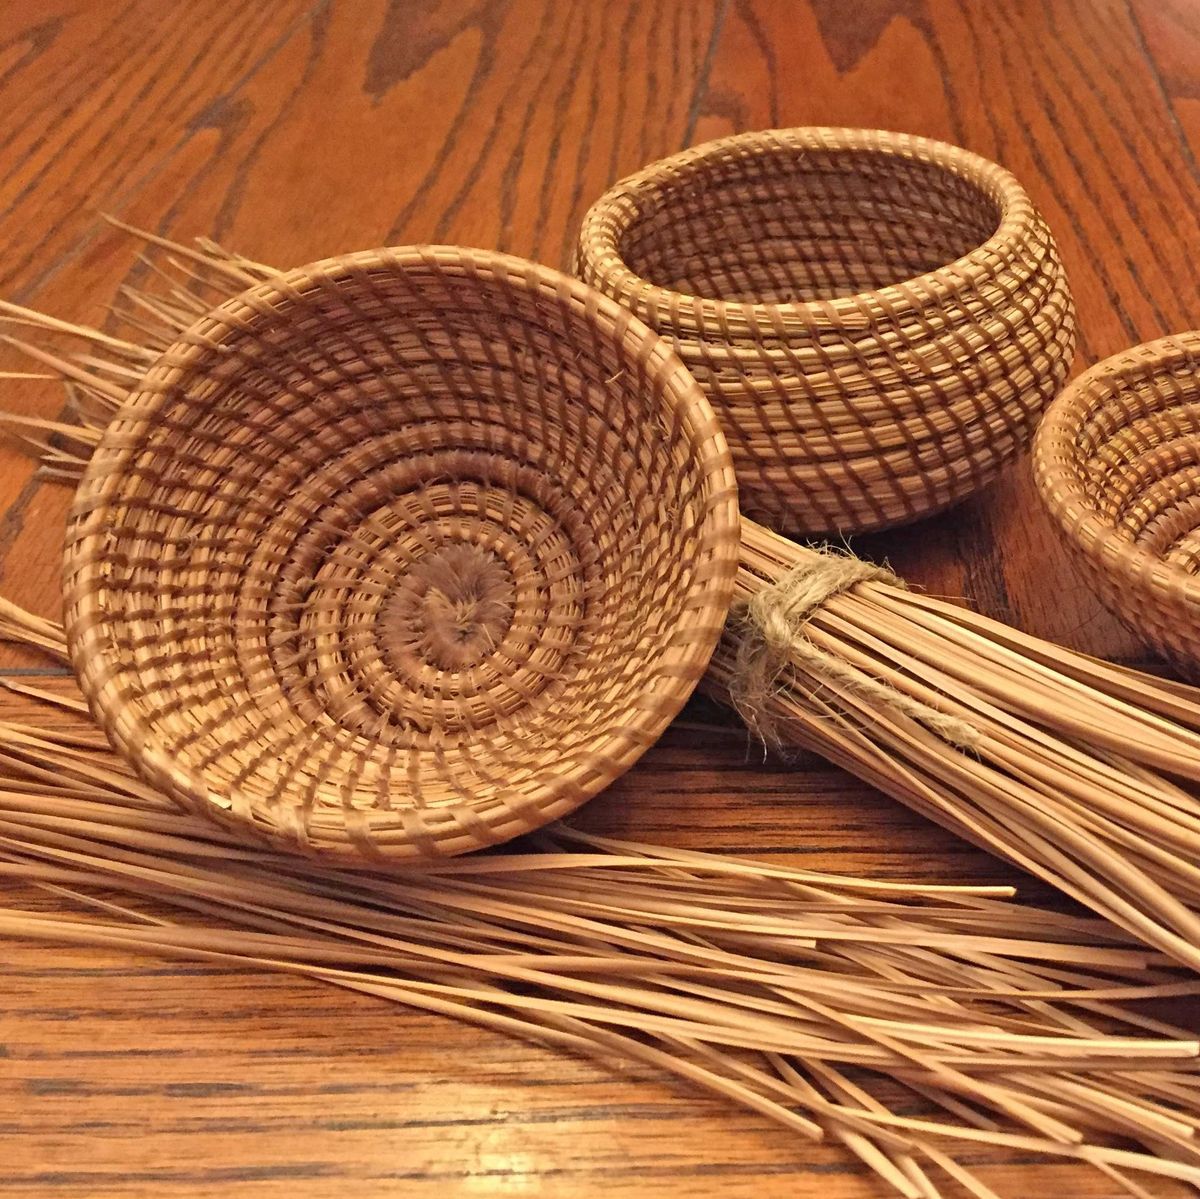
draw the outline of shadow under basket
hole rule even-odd
[[[744,134],[710,142],[654,164],[612,187],[585,216],[576,253],[576,272],[669,338],[721,416],[734,458],[744,513],[786,534],[850,534],[905,523],[944,509],[993,479],[1007,462],[1026,449],[1043,407],[1062,385],[1075,350],[1071,297],[1052,236],[1016,179],[1001,167],[960,148],[906,135],[867,130],[804,128]]]
[[[623,309],[565,275],[504,255],[444,246],[364,252],[300,268],[231,299],[193,326],[137,384],[94,455],[70,518],[65,561],[66,636],[84,694],[116,747],[146,779],[188,806],[276,843],[363,863],[436,858],[500,842],[568,813],[632,764],[670,722],[704,671],[727,613],[737,561],[737,492],[727,447],[708,402],[668,345]]]
[[[1200,677],[1200,332],[1188,332],[1140,345],[1097,364],[1069,385],[1050,407],[1035,442],[1034,465],[1039,494],[1062,533],[1075,561],[1106,606],[1134,632],[1194,679]]]

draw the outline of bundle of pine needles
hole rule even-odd
[[[0,933],[62,944],[113,947],[294,973],[581,1054],[643,1062],[743,1105],[807,1139],[835,1138],[902,1196],[937,1199],[948,1179],[979,1199],[995,1195],[954,1151],[990,1146],[1087,1162],[1136,1195],[1148,1194],[1129,1174],[1147,1173],[1200,1185],[1200,1045],[1186,1034],[1143,1013],[1142,1000],[1200,994],[1200,983],[1100,921],[1004,902],[1005,888],[930,887],[845,878],[550,829],[521,851],[454,859],[407,876],[311,867],[304,859],[249,845],[208,820],[180,812],[132,774],[85,721],[81,700],[15,683],[25,695],[81,713],[28,725],[0,723],[0,876],[45,888],[81,907],[78,915],[0,909]],[[11,606],[4,611],[6,634],[42,638],[48,629]]]
[[[744,520],[740,602],[709,677],[712,690],[733,702],[767,741],[807,746],[966,838],[1038,875],[1157,949],[1200,971],[1200,802],[1186,786],[1200,780],[1200,692],[1092,660],[952,605],[911,593],[892,577],[851,559],[804,548]],[[6,416],[0,422],[41,456],[46,476],[76,480],[113,412],[150,362],[213,304],[278,272],[202,240],[192,249],[130,229],[158,249],[142,261],[149,288],[125,288],[113,312],[128,337],[118,337],[0,303],[0,318],[82,341],[82,350],[61,352],[6,337],[66,384],[72,423]]]
[[[1200,800],[1184,784],[1200,782],[1200,694],[1194,689],[1099,661],[1026,635],[957,605],[911,592],[887,572],[852,559],[801,547],[757,526],[744,524],[735,618],[728,627],[709,673],[710,690],[733,701],[767,741],[810,748],[975,844],[1009,859],[1190,968],[1200,971]]]

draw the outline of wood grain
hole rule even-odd
[[[1079,304],[1084,362],[1172,329],[1200,326],[1200,21],[1194,0],[855,0],[623,0],[568,5],[551,0],[191,0],[0,0],[0,293],[74,320],[97,321],[121,283],[141,277],[129,241],[99,220],[101,210],[177,238],[207,233],[279,266],[381,241],[452,240],[504,248],[562,265],[581,211],[614,178],[693,141],[744,128],[792,124],[874,125],[948,138],[1007,163],[1027,185],[1059,236]],[[103,954],[6,945],[0,970],[0,1195],[298,1195],[805,1196],[864,1199],[884,1193],[836,1148],[812,1147],[646,1071],[585,1062],[300,981]],[[999,879],[1009,872],[842,775],[812,762],[767,764],[712,710],[694,703],[660,748],[580,817],[588,826],[652,839],[892,877]],[[938,593],[968,595],[983,609],[1097,653],[1138,660],[1145,652],[1095,605],[1055,545],[1021,463],[986,493],[946,517],[860,545]],[[0,451],[0,591],[39,612],[56,613],[65,491],[33,483],[24,460]],[[1093,1172],[1006,1157],[980,1167],[1001,1195],[1113,1196],[1114,1188]],[[53,416],[60,397],[46,384],[5,384],[4,405]],[[31,717],[22,701],[0,695],[0,719]],[[0,666],[41,671],[35,660],[5,653]]]
[[[211,234],[255,258],[287,268],[350,248],[407,242],[449,241],[506,249],[562,266],[585,206],[614,178],[686,144],[695,93],[715,29],[717,0],[624,3],[606,14],[600,6],[490,0],[442,4],[375,0],[303,5],[289,2],[247,8],[245,37],[258,25],[260,8],[286,16],[287,38],[264,49],[252,69],[200,82],[192,110],[179,101],[162,107],[163,131],[117,148],[138,170],[113,159],[110,172],[133,176],[127,191],[86,188],[74,198],[76,237],[67,250],[48,243],[0,292],[70,320],[97,321],[122,282],[140,279],[133,240],[103,224],[98,209],[175,239]],[[36,611],[58,611],[60,534],[70,496],[60,487],[39,488],[30,482],[31,468],[13,449],[0,446],[0,584],[10,598]],[[165,80],[108,119],[155,130],[152,113],[179,73],[198,71],[153,41],[141,69],[148,78]],[[59,396],[48,383],[5,387],[5,406],[53,416]],[[90,22],[101,9],[123,30],[135,29],[144,16],[107,3],[79,8]],[[236,26],[241,5],[211,0],[200,8]],[[89,134],[88,155],[107,157],[106,127]],[[19,92],[38,69],[34,58],[9,83]],[[12,353],[0,358],[0,369],[24,366]],[[42,66],[50,77],[64,67],[55,59]],[[62,270],[48,270],[61,253]]]
[[[1130,14],[1135,33],[1140,39],[1142,50],[1150,62],[1161,93],[1186,145],[1183,165],[1193,178],[1200,177],[1200,73],[1200,11],[1192,0],[1130,0]]]

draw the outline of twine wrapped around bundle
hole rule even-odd
[[[890,571],[854,557],[826,549],[814,555],[807,555],[776,582],[757,591],[748,601],[734,607],[729,618],[738,646],[729,687],[730,700],[751,731],[777,750],[786,747],[784,732],[771,701],[782,689],[781,679],[792,662],[801,663],[818,686],[822,679],[851,690],[882,709],[889,708],[920,723],[956,747],[971,748],[981,736],[967,721],[956,719],[849,665],[843,658],[820,649],[805,636],[804,625],[829,599],[865,581],[878,581],[901,589],[905,585]]]

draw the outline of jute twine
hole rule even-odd
[[[907,695],[814,644],[805,630],[809,621],[831,598],[864,582],[881,582],[900,589],[906,586],[891,570],[827,549],[807,557],[774,584],[766,587],[732,610],[731,623],[741,633],[734,673],[729,686],[732,703],[751,731],[772,749],[785,749],[789,739],[784,736],[779,706],[769,703],[795,681],[781,682],[789,668],[806,673],[816,683],[851,691],[877,707],[904,714],[955,747],[970,749],[978,744],[982,734],[969,722],[952,716]]]

